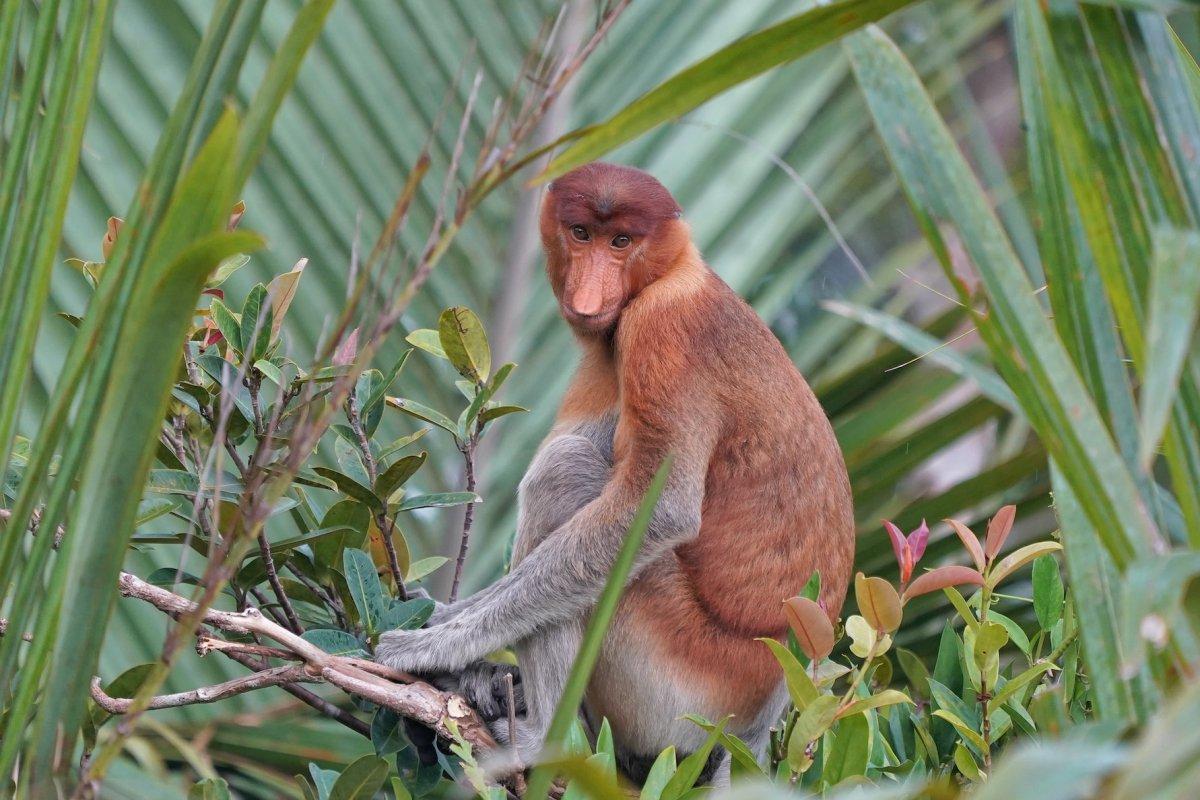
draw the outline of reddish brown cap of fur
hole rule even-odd
[[[600,162],[594,162],[573,170],[552,183],[549,192],[554,198],[559,221],[565,225],[581,224],[636,236],[649,234],[661,222],[680,217],[680,207],[669,191],[653,176],[632,167]]]

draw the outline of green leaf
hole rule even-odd
[[[414,350],[410,348],[405,350],[392,368],[379,381],[375,382],[370,394],[362,406],[362,414],[365,416],[384,402],[388,390],[397,377]]]
[[[182,501],[169,498],[163,498],[149,497],[140,502],[135,519],[135,526],[140,526],[145,523],[171,513],[182,505]]]
[[[322,529],[348,529],[344,536],[319,537],[313,545],[316,564],[322,568],[343,563],[342,551],[347,544],[359,545],[366,536],[372,515],[368,507],[354,500],[343,500],[333,504],[321,519]]]
[[[230,800],[231,796],[228,784],[224,779],[216,778],[209,778],[196,783],[188,790],[188,800]]]
[[[722,730],[719,737],[719,742],[730,754],[732,761],[731,768],[732,774],[735,778],[746,777],[766,777],[758,763],[757,758],[746,743],[736,736]],[[702,717],[690,714],[683,717],[709,732],[717,730],[719,726]]]
[[[400,779],[396,777],[391,777],[391,786],[394,797],[394,800],[412,800],[412,795]]]
[[[1035,614],[1042,631],[1050,631],[1062,617],[1062,608],[1065,597],[1064,589],[1056,559],[1050,555],[1044,555],[1034,561],[1032,569],[1033,602]]]
[[[280,387],[284,387],[285,384],[282,372],[276,365],[265,359],[259,359],[253,363],[253,367]]]
[[[481,503],[483,498],[472,492],[446,492],[414,496],[406,499],[397,507],[397,513],[421,508],[438,507],[452,507],[472,503]]]
[[[800,14],[738,40],[663,82],[603,123],[582,129],[576,141],[552,161],[535,180],[544,181],[557,177],[578,166],[595,160],[622,144],[632,140],[663,122],[680,117],[718,94],[779,65],[791,62],[859,28],[869,22],[880,19],[908,4],[908,0],[842,0],[808,9]]]
[[[439,319],[438,333],[442,348],[450,362],[461,375],[477,384],[483,384],[487,382],[491,369],[491,354],[483,324],[471,309],[464,306],[455,306],[444,310]]]
[[[314,467],[314,472],[334,482],[340,492],[366,505],[377,512],[382,512],[384,508],[384,501],[375,495],[371,489],[346,475],[333,469],[325,467]]]
[[[970,750],[964,746],[962,742],[956,742],[953,753],[953,760],[955,765],[967,780],[976,781],[981,779],[982,773]]]
[[[248,295],[242,308],[240,322],[240,340],[243,346],[243,355],[246,361],[252,363],[265,356],[270,344],[272,326],[273,322],[266,287],[260,283],[255,285]]]
[[[440,556],[421,558],[411,564],[404,577],[405,583],[409,583],[418,582],[447,563],[450,559]]]
[[[957,715],[943,709],[933,711],[933,716],[943,719],[950,723],[966,741],[972,745],[981,753],[986,754],[990,752],[988,745],[979,733],[973,729]]]
[[[211,317],[228,344],[239,356],[243,351],[241,332],[241,323],[237,316],[230,310],[220,298],[213,298],[210,305],[210,313]]]
[[[393,601],[379,622],[380,630],[413,629],[420,628],[431,616],[435,608],[435,604],[432,600],[424,598],[418,598],[405,601]]]
[[[988,585],[994,587],[1011,574],[1026,564],[1042,556],[1062,550],[1062,545],[1057,542],[1037,542],[1025,546],[1009,554],[994,566],[989,572],[987,578]]]
[[[643,785],[640,795],[638,800],[662,800],[663,792],[676,770],[676,755],[674,746],[669,746],[659,754],[652,766]]]
[[[690,754],[679,763],[676,771],[662,791],[661,800],[677,800],[693,787],[706,766],[710,755],[716,745],[728,722],[728,717],[718,723],[714,729],[710,731],[705,741],[700,748]]]
[[[486,423],[503,416],[515,413],[529,412],[529,409],[518,405],[499,405],[486,408],[478,415],[481,422]]]
[[[1179,378],[1193,343],[1200,302],[1200,233],[1193,230],[1183,231],[1160,227],[1154,234],[1154,257],[1152,261],[1146,342],[1147,351],[1154,356],[1148,359],[1140,393],[1141,413],[1139,428],[1139,460],[1145,469],[1149,466],[1166,427],[1171,407],[1176,397]]]
[[[404,457],[391,464],[377,479],[374,489],[374,494],[385,501],[398,489],[406,483],[420,468],[424,464],[427,457],[427,452],[423,451],[421,453]]]
[[[818,697],[818,691],[803,666],[791,651],[775,639],[765,637],[757,639],[767,645],[783,669],[789,693],[795,706],[801,710]]]
[[[343,567],[347,585],[361,621],[368,634],[372,636],[383,632],[382,622],[390,603],[385,595],[373,562],[368,554],[358,549],[347,548],[343,553]]]
[[[953,347],[900,318],[870,307],[841,301],[827,300],[822,303],[823,307],[836,314],[859,322],[881,333],[921,359],[938,365],[974,383],[982,394],[1010,411],[1020,414],[1020,405],[1010,389],[996,372]]]
[[[247,254],[235,254],[221,261],[220,263],[206,282],[206,287],[211,288],[218,287],[236,272],[249,263],[251,257]]]
[[[1052,662],[1040,662],[1030,667],[1007,681],[1004,685],[988,702],[989,713],[999,708],[1009,699],[1031,682],[1038,679],[1047,672],[1057,668]]]
[[[316,764],[309,762],[309,768],[310,774],[317,791],[318,797],[322,800],[328,800],[332,788],[338,777],[338,772],[331,770],[326,770],[319,768]]]
[[[302,638],[332,655],[361,657],[365,655],[362,645],[356,637],[345,631],[338,629],[311,628],[302,634]]]
[[[380,706],[377,710],[372,719],[370,734],[371,741],[377,755],[383,757],[399,751],[408,746],[408,741],[405,734],[403,718],[396,712],[389,708]]]
[[[378,456],[379,460],[384,460],[400,450],[420,439],[432,429],[428,428],[420,428],[417,432],[400,437],[385,447],[380,451]]]
[[[374,754],[362,756],[346,767],[333,785],[329,796],[330,800],[371,800],[386,781],[389,770],[388,762]]]
[[[803,771],[796,767],[805,763],[804,752],[810,743],[820,738],[831,727],[835,720],[840,699],[830,695],[819,695],[800,714],[787,744],[789,761],[795,771]]]
[[[285,555],[301,546],[315,544],[328,537],[343,535],[347,532],[353,530],[349,525],[338,525],[314,530],[282,540],[272,544],[270,548],[272,555],[277,556]]]
[[[448,360],[448,356],[442,346],[439,331],[431,329],[417,329],[406,336],[406,341],[417,348],[443,359]]]
[[[403,398],[387,397],[387,403],[401,412],[413,417],[432,424],[457,436],[458,428],[454,421],[442,413],[414,401]]]
[[[822,779],[832,786],[850,778],[865,775],[870,753],[870,726],[866,716],[857,713],[844,717],[838,724],[833,746],[826,754],[822,770]]]
[[[839,713],[838,718],[845,719],[872,709],[898,704],[913,704],[912,700],[903,692],[893,689],[884,689],[870,696],[856,700]]]

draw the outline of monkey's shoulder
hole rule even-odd
[[[771,373],[787,382],[800,378],[799,374],[774,335],[749,304],[713,272],[706,269],[704,280],[696,283],[686,292],[678,291],[633,304],[622,319],[617,342],[622,378],[649,385],[659,383],[673,389],[688,378],[708,380],[714,377],[736,381],[743,375]]]

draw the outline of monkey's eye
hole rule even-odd
[[[577,240],[582,242],[591,239],[585,226],[579,225],[575,225],[570,228],[573,237]]]
[[[611,245],[615,248],[622,249],[630,245],[632,241],[631,237],[625,234],[621,234],[614,237],[611,241]]]

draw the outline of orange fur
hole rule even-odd
[[[732,713],[747,721],[766,705],[780,681],[779,666],[757,637],[783,637],[787,631],[781,601],[797,593],[815,569],[822,573],[822,598],[834,618],[841,608],[851,572],[854,544],[851,494],[841,452],[819,403],[774,336],[756,315],[701,259],[670,195],[653,179],[635,170],[594,164],[563,177],[552,187],[543,206],[541,229],[551,284],[584,349],[584,359],[560,410],[560,421],[587,419],[615,411],[619,414],[614,442],[615,478],[638,498],[664,456],[707,459],[700,536],[646,569],[628,589],[615,624],[626,633],[654,641],[655,656],[707,698],[705,713]],[[624,713],[611,698],[620,687],[605,686],[602,662],[588,702],[614,718]],[[582,278],[601,288],[602,309],[595,314],[580,315],[571,309]],[[625,232],[634,238],[628,248],[615,249],[611,238]],[[580,224],[588,229],[590,240],[580,242],[570,229]]]

